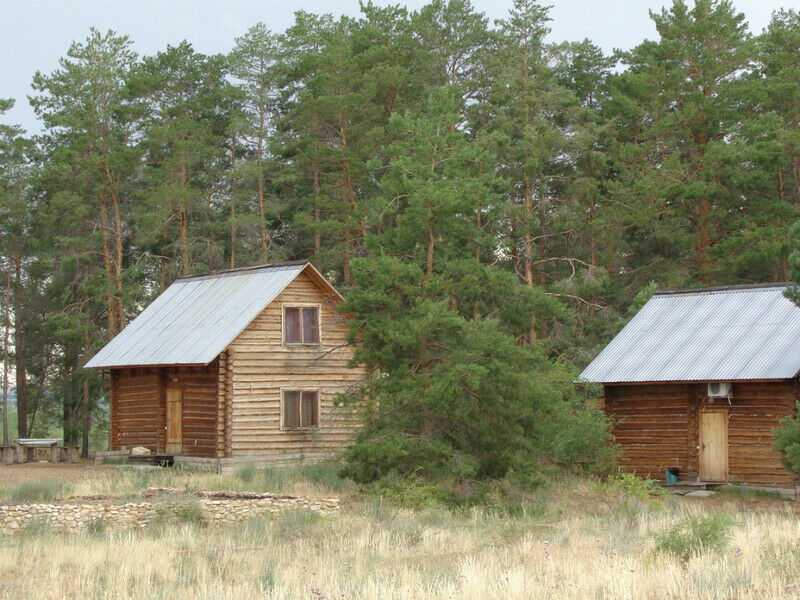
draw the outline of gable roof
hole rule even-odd
[[[580,375],[579,380],[602,383],[647,382],[767,380],[792,378],[800,372],[800,308],[783,295],[788,284],[741,286],[656,293]]]
[[[199,276],[179,278],[139,314],[132,322],[93,357],[84,367],[91,368],[156,365],[205,365],[213,360],[297,277],[304,272],[336,299],[343,300],[341,296],[308,261],[301,261],[228,270]]]

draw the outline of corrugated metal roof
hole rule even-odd
[[[579,380],[602,383],[685,381],[725,381],[779,379],[792,378],[800,372],[800,308],[784,296],[785,285],[774,285],[659,293],[653,296],[623,329],[580,375]]]
[[[138,315],[133,321],[86,364],[86,368],[102,368],[126,366],[207,364],[216,358],[288,284],[306,268],[314,269],[308,262],[300,262],[225,271],[208,275],[178,279]]]

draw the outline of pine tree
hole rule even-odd
[[[18,432],[20,437],[27,436],[27,423],[25,351],[23,340],[23,315],[22,264],[30,245],[27,240],[30,215],[25,201],[26,159],[29,144],[23,137],[24,132],[20,126],[0,124],[0,254],[3,266],[3,313],[2,317],[3,337],[2,429],[4,445],[9,443],[7,400],[9,388],[8,376],[11,358],[15,359],[18,417]],[[0,116],[14,106],[14,100],[0,98]],[[9,350],[11,341],[10,330],[13,325],[14,351]]]
[[[248,224],[253,221],[257,224],[261,262],[269,262],[273,235],[267,220],[274,220],[270,207],[270,188],[267,179],[271,157],[269,153],[270,137],[274,132],[278,98],[278,76],[276,71],[280,47],[277,39],[262,22],[250,28],[242,37],[236,39],[235,47],[228,57],[231,73],[236,79],[244,95],[243,102],[244,107],[240,131],[247,154],[244,166],[237,170],[242,187],[254,185],[257,198],[257,219],[240,220]]]
[[[741,107],[731,91],[750,63],[749,37],[743,15],[735,12],[730,2],[718,0],[697,0],[692,9],[682,0],[676,0],[670,8],[651,14],[660,37],[658,42],[646,41],[621,57],[626,70],[611,80],[609,109],[619,126],[614,168],[621,172],[614,200],[630,210],[632,221],[627,224],[630,248],[637,261],[626,268],[644,269],[643,278],[654,274],[649,265],[657,265],[662,273],[669,267],[671,283],[681,284],[692,280],[707,284],[719,280],[720,271],[712,254],[739,200],[718,176],[717,154],[741,118]]]
[[[142,235],[139,240],[158,261],[158,288],[164,290],[169,278],[176,272],[184,276],[195,269],[208,270],[225,265],[225,243],[220,238],[226,234],[216,229],[216,222],[227,223],[227,219],[216,219],[219,212],[226,212],[220,197],[231,157],[225,146],[231,130],[231,120],[234,104],[223,57],[208,57],[197,52],[185,41],[145,60],[129,82],[130,93],[141,99],[141,110],[149,116],[143,124],[143,148],[148,167],[146,174],[147,188],[137,218]]]
[[[101,247],[106,280],[108,334],[111,338],[124,328],[126,322],[124,278],[124,246],[131,201],[129,183],[138,166],[139,155],[132,141],[136,119],[130,108],[125,89],[126,80],[137,59],[131,48],[130,40],[111,31],[104,33],[92,29],[85,42],[72,44],[57,70],[50,75],[36,74],[33,83],[35,94],[31,100],[38,116],[43,120],[59,173],[53,175],[61,179],[60,186],[75,192],[77,201],[93,203],[96,214],[93,218],[101,235]]]
[[[555,260],[571,260],[571,257],[553,257],[547,251],[552,237],[562,235],[552,229],[555,216],[559,209],[554,200],[553,178],[562,176],[566,165],[560,164],[569,148],[564,128],[564,115],[577,105],[575,96],[557,82],[548,64],[543,38],[547,33],[547,8],[529,0],[517,0],[507,20],[499,22],[498,49],[493,56],[493,74],[490,99],[496,113],[491,126],[498,141],[499,166],[506,185],[508,231],[506,240],[506,251],[525,285],[532,288],[549,284],[547,264]],[[547,332],[543,324],[531,323],[529,340]]]

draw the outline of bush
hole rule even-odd
[[[471,261],[451,265],[460,275],[451,280],[443,274],[427,274],[417,265],[386,256],[373,261],[353,260],[354,287],[343,308],[357,317],[351,320],[349,339],[354,345],[354,363],[363,365],[373,376],[343,400],[360,408],[365,424],[355,443],[346,453],[343,475],[361,483],[415,476],[432,483],[454,477],[485,480],[502,479],[509,471],[534,473],[553,468],[588,468],[608,462],[609,423],[601,411],[588,409],[574,388],[575,371],[548,356],[544,347],[535,343],[519,344],[520,336],[528,334],[535,313],[537,320],[558,315],[564,306],[539,291],[519,286],[512,274],[498,272]]]
[[[782,460],[785,467],[789,470],[796,473],[800,473],[800,419],[789,416],[787,416],[779,421],[781,427],[773,430],[773,435],[774,439],[773,446],[775,450],[781,454]],[[798,403],[797,408],[800,412],[800,403]]]
[[[455,496],[450,492],[445,491],[442,487],[429,483],[415,477],[410,477],[393,481],[382,481],[373,486],[367,488],[367,495],[377,498],[384,499],[392,505],[404,508],[415,509],[433,508],[442,506],[449,507],[456,505]]]
[[[656,551],[666,553],[685,561],[704,552],[711,551],[721,551],[726,546],[735,522],[729,515],[717,513],[707,515],[703,514],[689,516],[673,527],[654,535],[656,546]]]
[[[625,472],[609,478],[604,485],[605,489],[612,492],[620,495],[637,497],[644,500],[654,497],[663,497],[669,494],[665,489],[661,487],[653,480],[641,478],[632,473]]]
[[[156,525],[177,524],[195,524],[203,522],[203,510],[201,505],[197,502],[190,501],[188,502],[182,502],[156,505],[152,519],[152,523]]]

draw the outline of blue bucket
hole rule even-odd
[[[678,467],[669,467],[665,469],[666,479],[666,484],[678,484],[678,479],[679,471]]]

